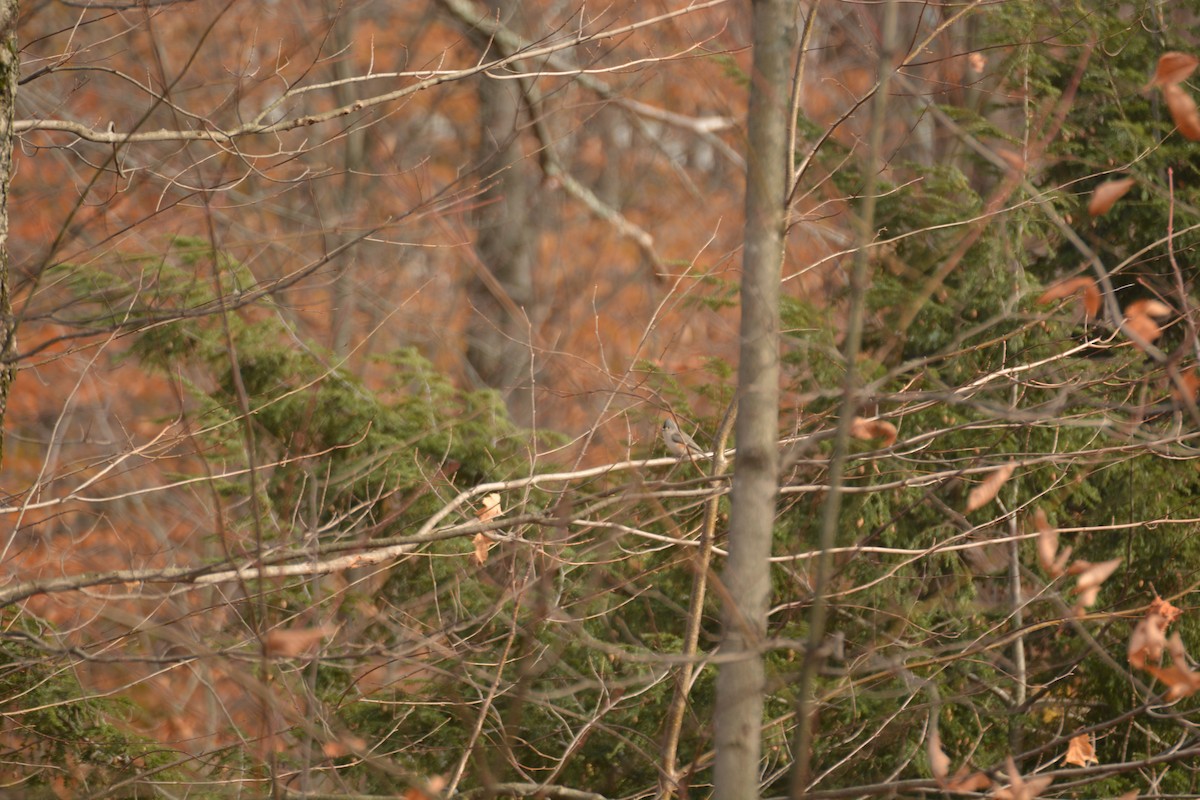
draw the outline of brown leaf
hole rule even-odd
[[[1127,650],[1129,663],[1136,668],[1148,669],[1147,662],[1160,662],[1166,643],[1165,631],[1171,620],[1153,602],[1147,614],[1133,629]],[[1161,601],[1156,597],[1156,602]]]
[[[1168,601],[1164,600],[1160,597],[1156,596],[1149,606],[1148,613],[1160,616],[1165,620],[1163,627],[1164,628],[1178,619],[1183,614],[1182,609],[1174,606]]]
[[[1195,102],[1189,93],[1183,88],[1174,84],[1169,84],[1162,87],[1163,96],[1173,121],[1181,135],[1192,141],[1200,141],[1200,113]]]
[[[331,624],[312,628],[297,628],[289,629],[277,628],[270,631],[264,638],[264,648],[266,656],[287,658],[300,656],[308,651],[322,640],[336,632],[337,628]]]
[[[1075,592],[1083,592],[1092,588],[1098,588],[1109,577],[1122,562],[1122,557],[1094,564],[1088,564],[1085,570],[1080,571],[1077,580]]]
[[[1006,760],[1007,775],[1010,781],[1010,786],[1003,789],[997,789],[992,796],[996,800],[1034,800],[1053,783],[1053,777],[1045,776],[1024,780],[1017,770],[1011,755]]]
[[[854,419],[851,425],[850,434],[853,438],[864,440],[881,439],[884,445],[889,447],[897,441],[897,428],[891,423],[880,419],[870,420],[858,417]]]
[[[969,773],[965,765],[943,786],[945,791],[955,793],[973,793],[981,791],[991,786],[991,780],[984,772]]]
[[[486,563],[491,544],[491,540],[483,533],[478,533],[473,538],[474,552],[473,556],[476,562],[481,565]]]
[[[1057,300],[1074,296],[1080,296],[1084,309],[1086,318],[1094,318],[1099,314],[1101,307],[1101,295],[1095,281],[1089,277],[1082,276],[1071,279],[1065,280],[1051,286],[1037,298],[1035,302],[1042,305],[1051,303]]]
[[[1171,307],[1160,301],[1150,298],[1132,301],[1125,309],[1125,325],[1149,344],[1161,337],[1162,329],[1155,319],[1170,315],[1172,311]]]
[[[1091,736],[1087,734],[1081,734],[1069,740],[1068,749],[1064,759],[1064,763],[1083,767],[1100,763],[1096,755]]]
[[[1043,510],[1039,507],[1034,514],[1035,524],[1039,532],[1037,547],[1039,562],[1046,573],[1052,578],[1057,578],[1064,574],[1066,564],[1072,552],[1072,548],[1068,547],[1059,555],[1058,550],[1058,530],[1050,524]]]
[[[1172,86],[1182,82],[1188,78],[1200,62],[1196,57],[1190,54],[1176,51],[1170,51],[1162,54],[1157,63],[1154,75],[1145,88]]]
[[[486,495],[481,499],[481,510],[476,513],[477,519],[481,522],[486,522],[498,516],[503,513],[501,506],[501,497],[499,493],[492,492]]]
[[[927,752],[930,763],[931,774],[938,780],[939,784],[949,775],[950,759],[944,751],[941,746],[939,729],[936,720],[931,718],[929,725],[929,732],[927,738]]]
[[[1167,667],[1159,667],[1151,664],[1146,666],[1145,670],[1169,688],[1164,697],[1168,701],[1192,696],[1200,689],[1200,675],[1189,669],[1173,664]]]
[[[994,499],[1002,487],[1011,478],[1016,466],[1010,463],[994,469],[979,485],[972,489],[968,496],[966,508],[967,513],[979,509]]]
[[[1125,793],[1118,797],[1117,800],[1138,800],[1139,795],[1139,791],[1135,790],[1130,791]]]
[[[1189,397],[1194,403],[1197,399],[1197,396],[1200,391],[1200,379],[1194,367],[1180,373],[1178,384],[1173,383],[1171,387],[1171,397],[1176,403],[1183,404],[1185,397]]]
[[[1128,192],[1136,182],[1133,177],[1118,179],[1106,181],[1098,185],[1093,192],[1087,208],[1088,212],[1091,216],[1099,216],[1108,212],[1118,200]]]

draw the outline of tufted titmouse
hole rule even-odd
[[[679,429],[673,418],[668,417],[663,420],[661,428],[662,437],[669,453],[680,458],[693,455],[702,455],[704,452],[689,435]]]

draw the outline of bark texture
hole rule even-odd
[[[797,31],[792,0],[757,0],[754,4],[754,52],[749,103],[745,232],[738,379],[737,453],[731,503],[729,557],[723,578],[727,592],[723,615],[722,654],[741,656],[722,664],[717,678],[715,798],[758,798],[764,683],[762,644],[765,637],[769,594],[769,559],[776,505],[778,472],[779,326],[779,283],[784,241],[784,210],[789,170],[787,143],[789,84]]]

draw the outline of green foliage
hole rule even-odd
[[[172,760],[169,754],[157,745],[124,732],[111,722],[125,717],[125,709],[120,701],[88,695],[71,669],[46,669],[49,654],[35,643],[53,640],[53,634],[38,626],[30,614],[9,614],[5,622],[6,636],[0,642],[0,697],[8,698],[0,707],[4,755],[0,762],[0,770],[6,775],[25,774],[22,784],[27,790],[48,787],[82,796],[134,775],[134,771],[164,767]],[[31,773],[22,770],[30,765],[37,767]],[[169,778],[177,777],[173,771],[164,774]]]

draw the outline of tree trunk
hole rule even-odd
[[[18,0],[0,0],[0,463],[3,457],[3,427],[9,389],[15,374],[15,345],[16,323],[12,311],[9,289],[8,214],[8,194],[12,171],[12,128],[19,71],[15,31],[18,7]]]
[[[749,103],[745,235],[741,296],[742,306],[738,382],[737,456],[731,503],[729,558],[723,577],[727,592],[723,615],[722,655],[740,657],[722,664],[717,678],[715,798],[758,798],[764,682],[761,644],[765,637],[770,585],[769,564],[778,481],[779,277],[784,245],[784,209],[789,171],[787,147],[788,105],[791,57],[798,40],[792,0],[756,0],[753,7],[754,51]]]
[[[530,360],[528,323],[525,312],[532,299],[532,223],[530,203],[530,175],[518,134],[521,104],[519,86],[515,80],[497,80],[483,76],[479,85],[480,114],[479,179],[486,184],[475,218],[480,275],[473,279],[467,291],[473,307],[467,333],[467,360],[482,383],[502,391],[513,418],[523,422],[531,419],[529,370]],[[521,6],[512,0],[490,0],[486,5],[490,16],[508,24]]]

